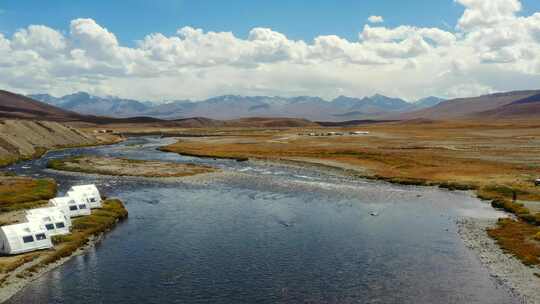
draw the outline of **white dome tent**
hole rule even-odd
[[[81,216],[91,215],[90,205],[85,201],[77,201],[71,197],[67,196],[65,197],[58,197],[50,200],[49,203],[52,206],[61,208],[62,211],[71,218]]]
[[[91,184],[92,185],[84,185],[74,186],[70,188],[67,194],[70,197],[74,199],[78,202],[86,201],[89,205],[91,209],[102,208],[102,199],[99,191],[95,185]]]
[[[37,222],[29,222],[25,223],[4,226],[0,227],[0,253],[11,255],[19,254],[37,250],[48,249],[53,247],[52,243],[46,229]]]
[[[36,222],[41,224],[47,231],[50,236],[63,235],[70,233],[71,224],[71,220],[69,214],[65,214],[60,207],[48,207],[46,208],[41,208],[33,209],[26,211],[26,218],[28,222]]]
[[[102,208],[102,200],[99,191],[95,185],[72,186],[65,197],[57,197],[49,200],[49,207],[26,210],[25,214],[25,218],[27,222],[18,224],[8,225],[0,227],[0,254],[14,255],[39,250],[53,248],[51,237],[53,236],[70,234],[72,225],[71,218],[91,215],[91,208]]]

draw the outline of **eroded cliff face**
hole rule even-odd
[[[29,158],[39,155],[49,149],[56,148],[78,146],[93,145],[98,143],[98,139],[94,136],[83,132],[75,128],[60,123],[47,121],[13,120],[0,120],[0,165],[5,165],[20,159]]]

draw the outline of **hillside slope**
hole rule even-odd
[[[0,90],[0,117],[11,118],[38,119],[58,121],[62,121],[77,120],[81,118],[79,114],[61,109],[32,99],[25,96],[2,90]]]
[[[439,120],[442,119],[457,119],[471,117],[481,118],[482,117],[481,113],[490,111],[509,104],[516,101],[521,100],[540,93],[540,91],[513,91],[515,92],[500,93],[471,98],[464,98],[445,101],[438,104],[432,107],[425,109],[388,117],[390,119],[418,119],[418,118]]]
[[[43,121],[17,120],[0,120],[0,165],[4,165],[20,159],[36,156],[52,148],[90,145],[99,143],[97,139],[91,135],[86,134],[76,129],[57,122]]]
[[[470,116],[476,118],[509,119],[521,119],[536,118],[540,118],[540,94],[536,94],[531,96],[518,100],[506,105],[497,108],[492,110],[476,113]]]

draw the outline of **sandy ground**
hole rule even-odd
[[[38,152],[39,148],[49,149],[57,147],[93,145],[100,143],[97,138],[89,134],[87,134],[63,124],[53,122],[49,122],[14,120],[0,120],[0,159],[27,157],[32,156]]]
[[[530,267],[526,266],[516,258],[503,252],[493,239],[487,235],[486,229],[495,226],[496,222],[495,220],[464,218],[457,222],[460,234],[466,246],[475,252],[482,263],[489,271],[491,275],[496,281],[505,286],[523,303],[540,303],[540,278],[534,274],[540,273],[540,267]]]

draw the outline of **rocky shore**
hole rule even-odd
[[[504,253],[494,240],[487,235],[486,229],[495,226],[497,220],[492,220],[468,218],[462,218],[457,223],[459,233],[463,240],[466,247],[474,251],[482,263],[489,271],[491,276],[499,283],[505,286],[523,303],[540,303],[540,278],[536,275],[540,274],[540,268],[526,266],[514,256]]]

